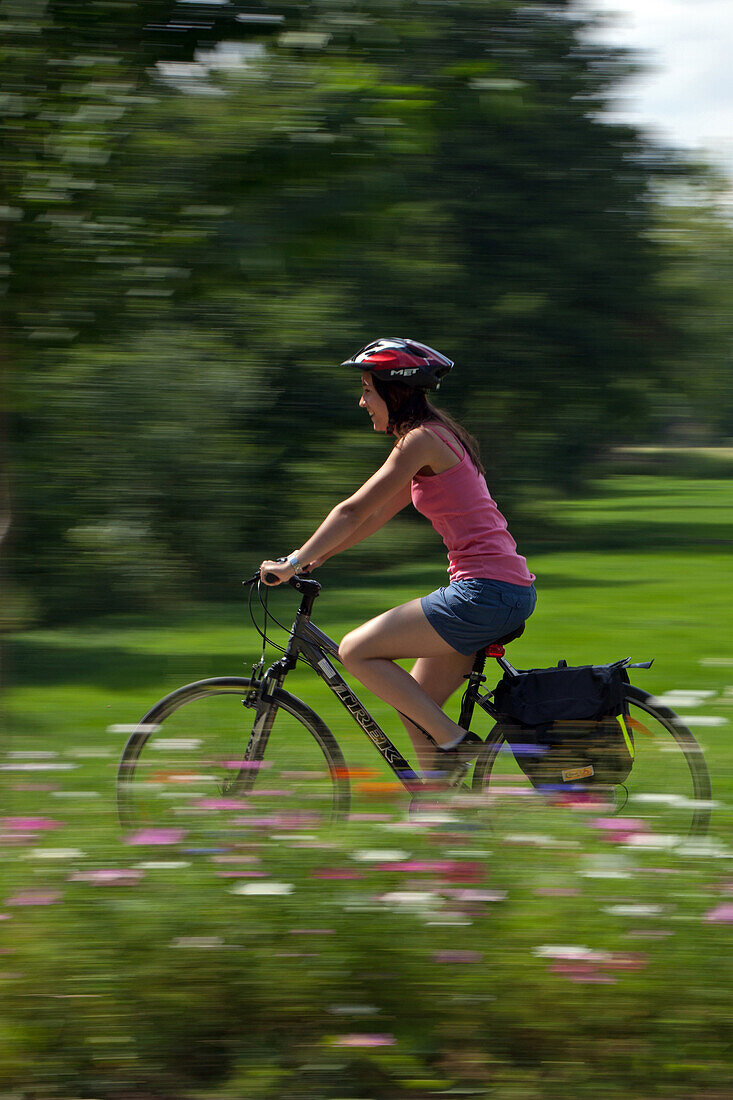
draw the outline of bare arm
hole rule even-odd
[[[413,432],[395,446],[381,468],[351,496],[334,508],[312,536],[296,552],[299,561],[304,563],[329,555],[345,541],[350,539],[365,522],[394,498],[409,491],[411,479],[418,470],[430,462],[431,450],[431,439],[428,433]]]
[[[422,468],[435,460],[436,441],[429,431],[415,429],[397,443],[381,468],[350,497],[336,506],[310,538],[294,553],[303,565],[330,557],[339,550],[354,544],[379,527],[408,502],[411,478]],[[268,560],[261,565],[262,576],[271,573],[278,577],[278,584],[289,579],[295,571],[286,563],[278,563]],[[391,511],[392,502],[404,501]],[[364,527],[364,533],[356,535]]]

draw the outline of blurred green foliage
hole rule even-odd
[[[682,170],[672,157],[633,130],[601,119],[608,96],[631,68],[625,54],[592,43],[585,20],[567,0],[438,0],[429,4],[392,0],[291,0],[238,4],[4,0],[2,7],[2,219],[7,287],[3,302],[12,482],[7,492],[15,576],[41,614],[63,617],[116,606],[144,606],[184,592],[221,597],[256,555],[284,553],[379,463],[386,450],[368,440],[356,406],[356,379],[336,364],[377,334],[411,334],[448,352],[459,364],[445,389],[446,406],[479,437],[499,503],[516,508],[549,492],[575,490],[610,444],[650,431],[657,394],[685,393],[684,348],[696,347],[703,313],[681,317],[701,279],[668,275],[670,264],[686,265],[687,251],[658,232],[658,184]],[[375,541],[372,559],[410,554],[402,519],[394,536]]]
[[[667,251],[668,259],[662,278],[663,291],[676,296],[683,305],[679,313],[680,343],[667,360],[666,400],[661,394],[653,411],[650,435],[657,436],[661,426],[668,440],[680,444],[710,444],[733,440],[733,231],[725,197],[730,182],[712,177],[709,188],[680,195],[678,203],[660,208],[656,237]]]

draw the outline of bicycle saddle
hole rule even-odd
[[[486,651],[492,646],[503,646],[520,637],[524,633],[526,624],[524,622],[520,627],[506,635],[494,640],[485,647]]]

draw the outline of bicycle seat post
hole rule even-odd
[[[469,730],[479,686],[487,679],[483,673],[486,659],[486,654],[484,650],[480,650],[476,654],[472,671],[464,677],[468,682],[462,701],[460,715],[458,724],[467,730]]]
[[[505,645],[517,639],[524,633],[526,624],[522,623],[517,629],[497,639],[488,645],[485,650],[486,655],[495,658],[505,673],[515,677],[518,673],[505,657]]]

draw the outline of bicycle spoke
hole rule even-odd
[[[229,846],[268,831],[308,829],[330,819],[341,806],[343,780],[336,775],[336,766],[328,751],[301,719],[279,706],[261,759],[244,759],[255,716],[254,710],[243,706],[243,693],[197,693],[183,699],[165,715],[138,755],[131,752],[120,770],[120,794],[123,823],[130,828],[173,828],[180,831],[188,846]]]
[[[483,792],[483,804],[495,829],[500,832],[548,831],[556,835],[567,835],[591,815],[614,820],[607,828],[621,836],[627,831],[640,847],[664,847],[691,834],[703,834],[707,828],[712,806],[709,780],[702,751],[682,722],[668,710],[653,707],[642,692],[630,689],[630,726],[634,740],[635,758],[633,768],[623,785],[607,789],[569,785],[567,790],[536,791],[518,765],[508,744],[495,738],[477,765],[474,788]]]

